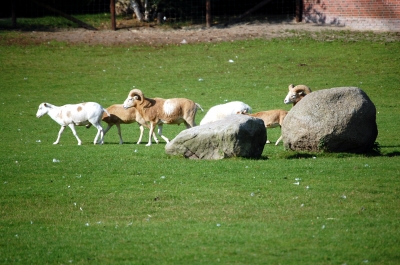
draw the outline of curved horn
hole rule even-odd
[[[310,93],[312,92],[310,88],[308,86],[302,85],[297,85],[297,86],[293,88],[293,92],[298,93],[304,93],[305,95]]]
[[[134,89],[130,91],[129,96],[131,97],[135,97],[135,95],[140,102],[140,104],[142,104],[144,100],[144,96],[142,91],[138,89]]]
[[[289,90],[292,90],[295,86],[292,84],[291,83],[288,87]]]

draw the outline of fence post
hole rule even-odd
[[[206,0],[206,27],[211,27],[212,23],[212,19],[211,6],[211,0]]]
[[[110,0],[110,5],[111,21],[111,26],[112,30],[116,30],[116,26],[115,9],[115,0]]]
[[[302,21],[303,11],[303,0],[296,0],[296,22],[300,22]]]
[[[16,13],[16,5],[15,0],[12,0],[11,3],[12,15],[11,13],[12,17],[12,28],[16,28],[17,24]]]

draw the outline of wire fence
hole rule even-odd
[[[207,15],[206,8],[206,4],[207,0],[115,0],[117,15],[130,19],[142,20],[151,23],[156,22],[205,24]],[[15,15],[18,18],[36,18],[48,16],[60,16],[60,12],[73,16],[87,14],[110,14],[110,0],[71,0],[67,1],[51,0],[13,0],[6,2],[0,10],[0,18],[5,19]],[[229,0],[209,0],[210,5],[212,24],[223,23],[241,15],[264,1],[258,0],[235,1]],[[273,18],[277,17],[289,19],[293,19],[296,14],[296,0],[272,0],[256,10],[246,17],[247,21]],[[138,13],[142,15],[144,17],[139,17]]]

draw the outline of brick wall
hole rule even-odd
[[[303,0],[304,6],[303,18],[305,22],[324,24],[328,24],[340,26],[345,26],[353,29],[368,30],[379,30],[400,31],[400,0]]]

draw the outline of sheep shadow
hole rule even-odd
[[[121,144],[117,141],[112,142],[104,141],[103,145],[130,145],[139,146],[143,146],[147,144],[147,142],[142,142],[138,144],[136,143],[138,142],[131,142],[129,141],[125,142],[124,140],[123,144]],[[152,145],[157,145],[164,144],[164,145],[167,143],[160,143],[152,142]]]
[[[400,156],[400,151],[395,151],[388,153],[382,156],[389,157],[396,157]]]
[[[317,153],[304,153],[296,152],[288,154],[284,154],[282,158],[287,159],[314,159],[317,157],[325,157],[344,158],[357,156],[372,157],[396,157],[400,156],[400,151],[395,151],[384,154],[379,150],[372,150],[366,153],[345,153],[347,152],[341,153],[329,153],[325,152]]]

